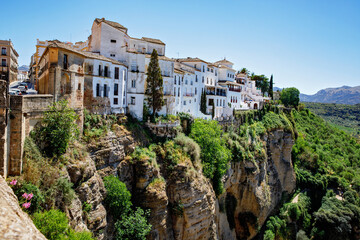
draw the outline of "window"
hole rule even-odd
[[[198,82],[198,76],[196,75],[195,83],[196,82]]]
[[[217,76],[217,70],[215,70],[215,76]]]
[[[110,75],[110,74],[108,70],[108,66],[105,66],[104,69],[104,75],[105,77],[109,77]]]
[[[110,54],[111,57],[115,57],[115,54]]]
[[[116,40],[112,39],[109,41],[112,43],[116,43]]]
[[[180,88],[178,88],[178,97],[180,97]]]
[[[207,67],[207,71],[210,71],[209,67]]]
[[[176,96],[176,88],[174,86],[174,90],[173,95]]]
[[[211,69],[212,74],[213,73],[213,69]]]
[[[118,105],[118,98],[114,98],[113,103],[115,104],[113,105]]]
[[[214,102],[214,99],[209,99],[209,105],[212,106]]]
[[[1,66],[6,67],[6,59],[2,59],[2,61]]]
[[[131,105],[135,105],[135,97],[131,97],[131,103],[130,101]]]
[[[132,88],[136,88],[136,81],[134,80],[132,80],[131,85]]]
[[[204,83],[204,76],[202,76],[202,83]]]
[[[78,89],[80,92],[81,88],[81,83],[78,83]]]
[[[186,105],[186,101],[183,101],[183,105]]]
[[[119,79],[119,68],[117,67],[115,67],[115,74],[114,78],[117,79]]]
[[[207,77],[207,82],[205,83],[209,84],[209,79]]]
[[[3,47],[1,53],[2,55],[6,55],[6,48]]]
[[[116,82],[114,85],[114,95],[117,96],[118,94],[118,85]]]
[[[186,78],[185,83],[186,86],[188,84],[188,80]]]
[[[176,85],[176,75],[174,78],[174,85]]]
[[[66,54],[64,54],[63,61],[63,67],[64,69],[68,69],[68,55]]]
[[[197,93],[197,88],[195,88],[195,96]]]
[[[96,97],[100,97],[100,84],[97,84],[96,87]]]
[[[217,106],[219,106],[219,99],[217,99],[216,107]]]
[[[197,64],[195,64],[194,66],[195,70],[197,68]]]
[[[99,65],[99,69],[98,70],[99,74],[97,75],[102,76],[102,67],[103,66]]]
[[[107,92],[107,84],[104,84],[104,91],[103,89],[104,93],[103,91],[103,97],[108,97]]]
[[[203,66],[203,72],[205,72],[205,66]]]

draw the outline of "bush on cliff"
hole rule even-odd
[[[120,239],[124,240],[128,239],[131,240],[135,239],[144,240],[146,239],[146,235],[150,232],[152,226],[148,223],[147,219],[150,214],[150,210],[144,211],[140,208],[135,209],[137,210],[132,210],[131,193],[127,190],[126,185],[113,175],[104,177],[104,184],[107,191],[107,194],[105,199],[105,203],[114,217],[116,222],[115,224],[116,232],[116,239]]]
[[[37,144],[40,148],[47,156],[51,157],[55,156],[59,156],[65,153],[68,147],[69,141],[78,135],[79,131],[75,122],[78,117],[74,110],[68,107],[68,102],[64,100],[65,101],[54,102],[44,114],[44,117],[39,126],[35,128],[32,134],[33,139],[35,139]]]
[[[201,149],[201,158],[203,166],[203,171],[204,175],[212,180],[213,186],[216,194],[221,194],[223,190],[223,184],[221,180],[226,171],[228,167],[228,163],[231,158],[231,152],[226,146],[226,142],[224,137],[223,139],[223,132],[221,127],[217,121],[209,121],[201,119],[196,119],[192,125],[191,130],[190,137],[194,139],[199,145]]]
[[[32,217],[32,219],[35,225],[39,230],[47,239],[54,240],[66,239],[73,240],[93,240],[91,232],[86,231],[80,232],[76,232],[72,229],[69,226],[68,220],[65,214],[59,210],[52,209],[48,211],[40,212],[35,213]]]

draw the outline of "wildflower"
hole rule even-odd
[[[28,198],[28,194],[26,193],[25,193],[21,196],[26,199]]]
[[[31,193],[29,194],[28,194],[26,199],[28,200],[32,200],[31,199],[33,196],[33,194]]]
[[[22,206],[27,209],[31,206],[31,203],[29,202],[25,202],[27,203],[23,203]]]
[[[11,185],[15,186],[17,184],[17,180],[15,179],[14,179],[10,182],[10,186]]]

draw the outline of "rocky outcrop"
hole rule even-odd
[[[102,203],[104,199],[106,191],[101,177],[96,171],[95,162],[88,156],[82,161],[77,161],[68,165],[67,169],[70,180],[74,184],[77,197],[72,201],[71,206],[66,208],[66,212],[69,217],[71,226],[76,230],[90,230],[100,239],[104,238],[103,230],[107,224],[107,217],[106,210]],[[89,211],[83,211],[83,205],[91,206]]]
[[[136,145],[134,139],[132,135],[123,125],[114,124],[112,131],[108,131],[106,135],[102,137],[97,141],[89,144],[90,155],[92,159],[96,165],[96,169],[102,169],[109,166],[116,167],[126,156],[134,151]]]
[[[267,158],[265,161],[245,162],[233,163],[227,174],[225,184],[225,193],[219,197],[219,202],[220,206],[224,206],[222,210],[226,213],[229,229],[225,223],[224,228],[220,228],[220,236],[227,236],[236,235],[238,239],[251,239],[256,235],[259,228],[263,225],[267,218],[280,202],[281,198],[283,194],[289,194],[295,190],[295,175],[291,160],[291,150],[294,143],[291,134],[280,129],[275,130],[264,136],[263,140],[267,151]]]
[[[18,200],[11,188],[7,184],[1,175],[0,177],[0,239],[9,240],[22,240],[31,239],[44,240],[46,239],[35,226],[29,216],[24,212],[22,210],[19,205]]]

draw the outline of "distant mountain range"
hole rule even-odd
[[[29,71],[29,66],[25,65],[23,65],[17,69],[20,71]]]
[[[356,104],[360,103],[360,86],[353,87],[345,86],[341,86],[343,87],[333,88],[329,88],[323,89],[317,92],[316,94],[312,95],[300,94],[300,101],[305,102],[313,102],[328,103],[349,104]]]
[[[347,86],[341,86],[343,87],[333,88],[328,88],[320,90],[315,94],[313,95],[308,95],[300,93],[300,101],[305,102],[312,102],[327,103],[350,104],[359,104],[360,102],[360,86],[351,87]],[[283,89],[275,87],[274,86],[274,91],[278,91],[277,90],[281,91]]]

